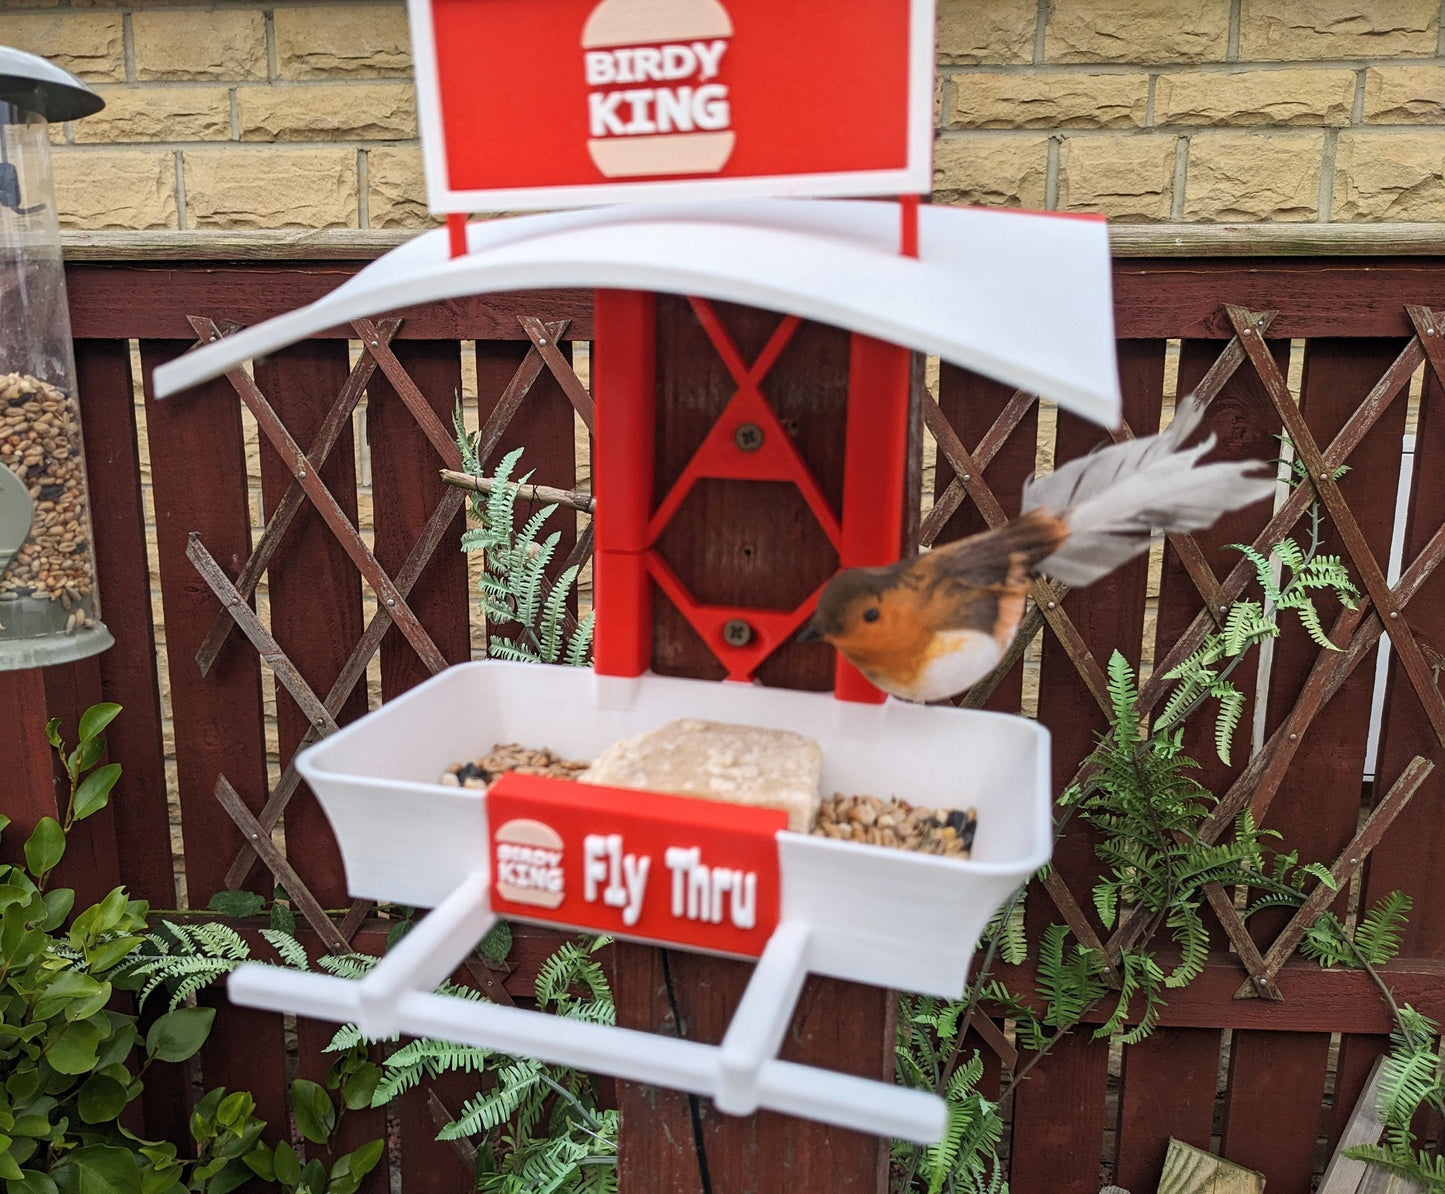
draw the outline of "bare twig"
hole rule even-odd
[[[589,514],[595,513],[595,500],[592,494],[586,491],[566,490],[540,485],[505,482],[506,486],[515,490],[520,499],[528,502],[553,503]],[[494,479],[443,468],[439,476],[448,485],[485,494],[491,494],[499,483]]]

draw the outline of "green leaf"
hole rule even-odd
[[[496,962],[505,962],[512,948],[512,932],[508,922],[499,920],[486,933],[477,947],[482,956]]]
[[[354,1194],[366,1174],[376,1167],[384,1152],[384,1141],[376,1138],[338,1159],[332,1168],[326,1188],[327,1194]]]
[[[274,1151],[263,1143],[259,1143],[242,1157],[242,1161],[255,1175],[268,1184],[275,1184],[277,1180],[274,1163]]]
[[[90,772],[81,782],[76,791],[73,808],[74,820],[79,821],[106,807],[111,791],[120,777],[122,769],[119,763],[108,763]]]
[[[56,717],[48,720],[45,727],[46,737],[52,747],[60,750],[63,746],[63,741],[60,734],[61,719]]]
[[[197,1007],[193,1008],[179,1008],[158,1018],[147,1033],[146,1054],[149,1059],[170,1062],[186,1061],[199,1050],[209,1035],[216,1012],[214,1008]]]
[[[298,1194],[323,1194],[327,1178],[327,1171],[320,1159],[313,1158],[302,1167],[301,1174],[297,1184]]]
[[[46,916],[40,927],[48,933],[61,926],[73,907],[75,899],[75,890],[67,888],[57,888],[44,893],[43,898],[46,909]]]
[[[99,735],[122,710],[122,705],[109,702],[102,702],[91,706],[82,714],[79,725],[79,735],[82,742],[89,741]]]
[[[60,1194],[57,1185],[47,1174],[34,1170],[24,1170],[19,1180],[8,1181],[6,1189],[8,1194]]]
[[[80,1089],[77,1105],[81,1120],[88,1124],[97,1124],[115,1120],[130,1102],[125,1086],[111,1078],[93,1074]]]
[[[325,1144],[335,1126],[335,1109],[325,1089],[315,1082],[305,1079],[296,1079],[291,1085],[291,1096],[297,1128],[305,1139],[316,1144]]]
[[[212,911],[224,916],[240,918],[259,914],[265,907],[266,901],[264,896],[257,892],[243,891],[220,891],[213,894],[208,903],[207,910]]]
[[[272,903],[270,910],[270,928],[294,937],[297,930],[297,921],[294,912],[285,904],[278,901]]]
[[[346,1107],[350,1110],[356,1110],[370,1106],[372,1097],[382,1077],[381,1067],[369,1061],[363,1061],[343,1077],[341,1085],[341,1093]]]
[[[64,830],[54,818],[46,816],[42,818],[36,825],[24,847],[26,865],[31,875],[40,880],[59,863],[65,851],[66,841]]]
[[[77,778],[96,764],[105,750],[105,740],[101,738],[82,742],[70,753],[66,760],[67,773],[73,778]]]
[[[56,1072],[69,1075],[77,1075],[89,1072],[97,1062],[96,1048],[107,1034],[94,1020],[81,1020],[66,1025],[57,1033],[45,1048],[45,1058]]]
[[[8,1181],[17,1181],[22,1179],[23,1175],[19,1165],[10,1152],[12,1141],[9,1136],[0,1135],[0,1178]]]
[[[276,1145],[273,1155],[273,1165],[276,1181],[286,1187],[293,1187],[300,1181],[301,1167],[299,1159],[293,1147],[288,1141],[283,1140]]]
[[[65,1159],[54,1171],[61,1189],[80,1194],[142,1194],[141,1176],[132,1154],[128,1149],[107,1145],[89,1145],[68,1154]]]

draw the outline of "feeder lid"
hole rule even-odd
[[[104,107],[104,100],[75,76],[45,59],[30,53],[0,45],[0,104],[8,104],[39,115],[49,122],[61,122],[91,115]]]
[[[573,286],[653,290],[739,302],[814,319],[928,353],[1048,398],[1074,413],[1111,427],[1118,422],[1121,403],[1114,332],[1108,231],[1104,220],[927,205],[919,209],[919,258],[899,255],[897,207],[877,201],[772,198],[715,202],[634,204],[473,222],[467,226],[468,253],[452,258],[446,228],[424,233],[372,263],[327,296],[305,307],[245,329],[155,369],[156,395],[171,394],[310,335],[378,312],[473,294]]]

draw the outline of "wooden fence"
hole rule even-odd
[[[78,709],[101,697],[126,705],[109,741],[126,770],[111,811],[90,821],[63,879],[91,898],[119,881],[158,908],[176,908],[173,826],[190,909],[226,887],[271,888],[237,824],[284,809],[285,865],[326,910],[349,908],[338,854],[317,804],[284,768],[299,744],[472,653],[476,604],[458,542],[461,500],[436,475],[456,457],[447,432],[456,395],[473,393],[491,460],[521,444],[536,481],[571,489],[577,482],[576,424],[591,408],[570,360],[592,333],[589,295],[554,291],[451,301],[333,330],[178,399],[136,401],[132,353],[144,375],[197,342],[320,297],[359,268],[311,243],[293,260],[98,260],[94,247],[68,268],[103,615],[117,645],[96,659],[0,683],[0,741],[16,764],[18,822],[45,812],[44,755],[23,734],[43,707],[73,727]],[[1445,614],[1445,493],[1432,468],[1445,460],[1444,259],[1430,256],[1170,257],[1157,236],[1115,259],[1115,304],[1126,423],[1138,435],[1156,429],[1172,395],[1201,390],[1224,456],[1275,458],[1284,433],[1313,479],[1275,514],[1258,506],[1037,611],[1035,645],[986,697],[987,708],[1036,711],[1053,732],[1055,781],[1066,784],[1104,726],[1102,667],[1115,648],[1160,675],[1212,629],[1251,574],[1226,544],[1278,539],[1317,493],[1327,512],[1327,550],[1342,552],[1367,601],[1329,628],[1339,652],[1323,652],[1292,626],[1239,686],[1262,697],[1254,749],[1221,766],[1203,728],[1190,746],[1225,813],[1248,806],[1303,859],[1324,861],[1343,881],[1336,909],[1401,888],[1416,901],[1401,957],[1384,970],[1398,997],[1437,1019],[1445,1014],[1445,776],[1439,769],[1445,710],[1437,685]],[[1203,977],[1171,998],[1159,1031],[1123,1050],[1073,1035],[1023,1083],[1011,1102],[1010,1178],[1015,1194],[1094,1194],[1105,1175],[1136,1194],[1153,1190],[1171,1134],[1267,1174],[1271,1194],[1305,1194],[1386,1042],[1390,1019],[1368,977],[1289,959],[1301,923],[1263,913],[1242,927],[1228,892],[1213,892],[1214,949]],[[1099,443],[1099,429],[988,380],[944,366],[936,400],[923,398],[927,458],[937,459],[920,537],[943,543],[1015,511],[1020,484],[1043,453],[1068,459]],[[287,1049],[281,1016],[228,1009],[199,1061],[204,1082],[253,1089],[261,1116],[284,1123]],[[1029,898],[1030,925],[1066,918],[1081,937],[1118,950],[1093,913],[1089,892],[1098,869],[1088,832],[1071,831],[1057,849],[1054,878]],[[435,1142],[434,1099],[404,1098],[392,1158],[407,1194],[464,1189],[464,1166],[451,1146]],[[473,975],[495,998],[523,998],[552,937],[522,935],[509,967]],[[147,1077],[146,1129],[176,1133],[184,1123],[190,1087]],[[386,927],[356,905],[324,929],[376,949]],[[301,1019],[292,1065],[315,1077],[330,1028]],[[385,1132],[384,1112],[348,1116],[349,1140]],[[584,555],[589,537],[568,511],[562,554]],[[247,617],[262,562],[269,618]],[[454,1110],[465,1086],[447,1079],[433,1093]],[[235,584],[232,606],[252,641],[233,628],[220,599]],[[249,506],[248,440],[262,509]],[[367,452],[354,442],[356,404],[363,404]],[[216,797],[220,777],[240,795],[228,811]],[[270,520],[290,527],[257,539],[251,528]],[[1376,693],[1378,643],[1392,646]],[[263,697],[277,691],[270,741]],[[1001,1063],[986,1044],[993,1084]],[[376,251],[352,238],[350,256]]]

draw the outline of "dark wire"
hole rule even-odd
[[[713,1194],[704,1140],[699,1098],[695,1093],[687,1093],[694,1140],[695,1155],[697,1160],[702,1194]],[[670,1010],[677,1034],[681,1038],[683,1034],[683,1024],[676,998],[670,969],[669,950],[659,949],[665,986]]]

